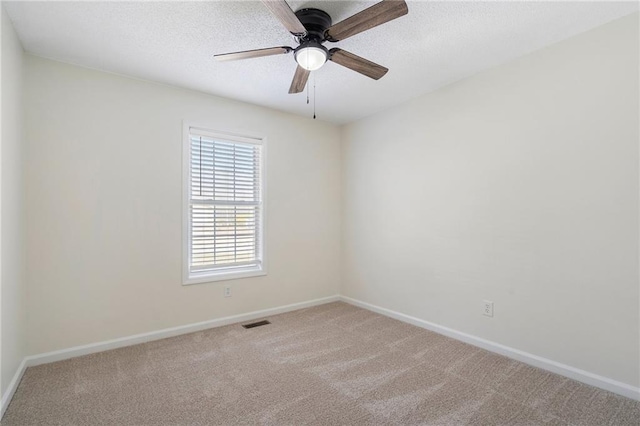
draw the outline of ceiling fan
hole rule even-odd
[[[285,0],[263,0],[261,1],[295,38],[299,46],[295,48],[284,46],[214,55],[218,61],[236,60],[292,53],[298,65],[289,90],[289,94],[302,92],[306,85],[310,72],[318,69],[327,61],[331,61],[376,80],[380,79],[388,72],[387,68],[339,48],[328,49],[322,45],[326,42],[337,42],[395,19],[409,13],[405,0],[384,0],[334,25],[329,15],[320,9],[306,8],[293,12]]]

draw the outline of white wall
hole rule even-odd
[[[1,215],[0,226],[1,243],[0,254],[1,333],[0,352],[0,395],[4,395],[25,354],[26,332],[26,287],[24,277],[23,186],[22,182],[23,164],[22,121],[22,86],[23,50],[4,8],[0,6],[2,18],[1,69],[1,102],[0,195]]]
[[[337,294],[340,276],[340,151],[339,128],[330,124],[194,92],[85,69],[25,55],[25,137],[27,145],[26,181],[29,335],[29,354],[34,354],[268,308]],[[222,130],[246,131],[267,136],[267,234],[268,276],[188,286],[181,286],[182,220],[182,120]],[[223,284],[232,284],[232,298],[223,298]]]
[[[343,294],[633,385],[640,385],[638,209],[639,191],[638,14],[634,14],[369,118],[346,126],[343,131]],[[495,301],[495,318],[482,317],[482,299]]]

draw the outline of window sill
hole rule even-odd
[[[251,269],[253,270],[235,271],[204,274],[193,274],[191,275],[183,281],[183,285],[187,285],[200,284],[212,282],[247,278],[267,275],[266,270],[262,269]]]

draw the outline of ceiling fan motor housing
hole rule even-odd
[[[296,37],[297,42],[300,43],[298,47],[294,49],[294,56],[297,62],[306,69],[310,70],[314,70],[318,68],[330,57],[330,53],[327,48],[322,45],[326,40],[325,35],[326,31],[332,24],[331,17],[325,12],[321,10],[313,8],[305,8],[295,12],[295,14],[308,32],[302,37]],[[304,52],[309,55],[312,50],[317,51],[315,60],[310,63],[306,63],[297,56]]]
[[[325,32],[332,24],[332,19],[327,13],[319,9],[311,8],[305,8],[295,12],[295,14],[308,32],[305,36],[297,38],[299,43],[303,43],[307,41],[315,41],[322,44],[325,40]]]

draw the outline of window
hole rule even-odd
[[[263,203],[264,183],[264,140],[257,138],[224,134],[185,125],[184,187],[185,191],[184,209],[185,223],[185,271],[184,284],[188,284],[261,275],[266,273],[264,258],[264,207]]]

